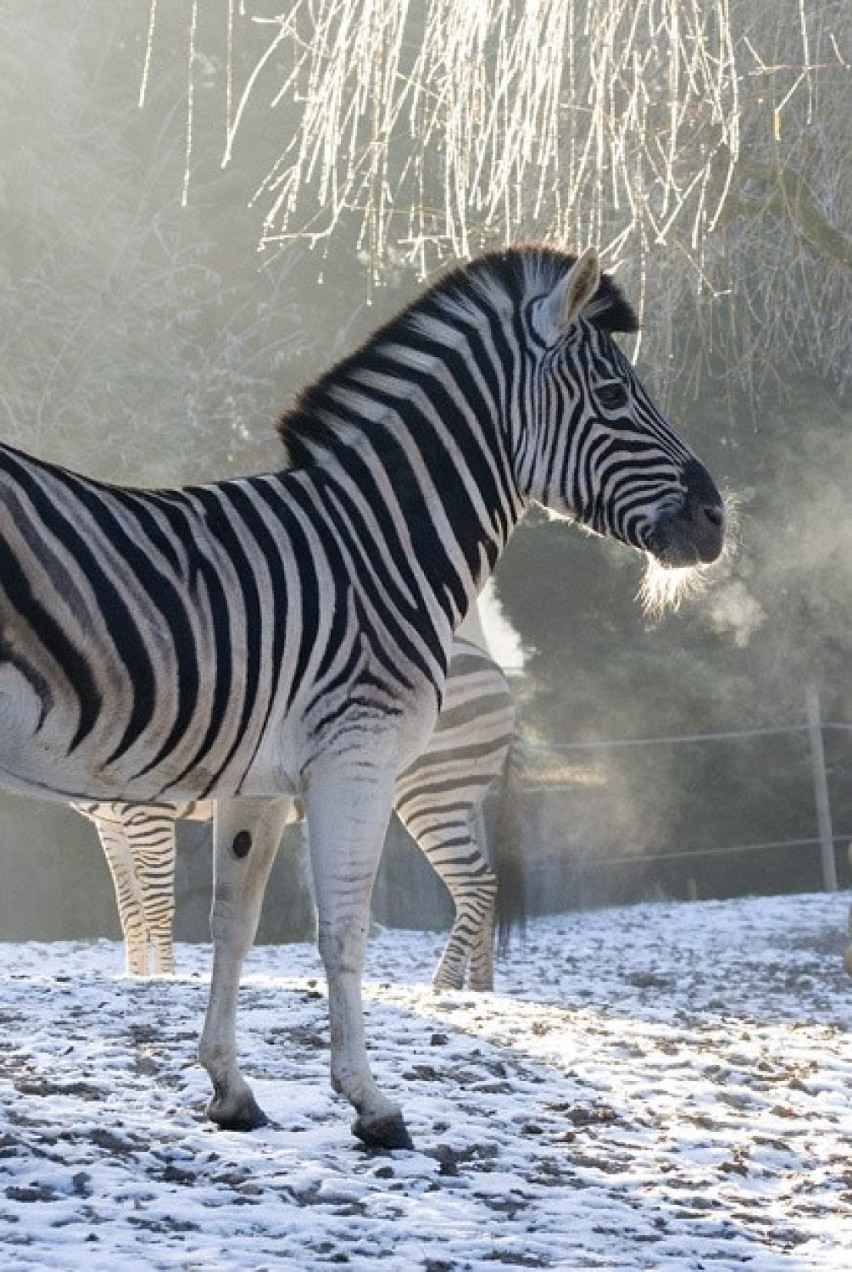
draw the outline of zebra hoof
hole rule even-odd
[[[386,1150],[395,1149],[413,1149],[414,1146],[401,1114],[395,1114],[366,1121],[361,1115],[352,1123],[352,1133],[369,1148]]]
[[[213,1098],[208,1104],[206,1111],[207,1118],[215,1123],[219,1129],[242,1132],[249,1132],[269,1124],[269,1119],[257,1103],[253,1096],[249,1096],[241,1102],[240,1106],[230,1110],[223,1107]]]

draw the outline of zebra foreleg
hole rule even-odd
[[[154,974],[172,974],[174,970],[173,928],[175,904],[175,869],[176,847],[175,821],[171,820],[157,845],[149,844],[143,849],[131,841],[136,872],[139,882],[150,951],[151,967]]]
[[[353,1134],[367,1145],[389,1149],[413,1147],[399,1106],[384,1096],[375,1084],[367,1059],[361,993],[361,983],[369,925],[369,909],[373,884],[390,815],[394,772],[379,768],[348,779],[334,775],[321,782],[317,776],[305,798],[318,920],[318,944],[328,980],[332,1088],[346,1097],[358,1112],[352,1127]]]
[[[214,817],[214,889],[211,919],[213,966],[206,1018],[198,1049],[199,1060],[209,1075],[214,1089],[206,1111],[209,1118],[224,1129],[251,1130],[265,1124],[268,1120],[256,1101],[250,1087],[240,1072],[236,1055],[236,1020],[238,993],[244,958],[254,939],[266,885],[290,808],[290,800],[218,800]]]
[[[96,821],[98,835],[108,863],[113,882],[121,927],[125,945],[126,973],[131,976],[143,976],[147,974],[147,927],[140,883],[136,870],[131,846],[123,826],[120,822],[99,817]]]

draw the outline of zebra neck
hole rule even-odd
[[[290,470],[315,483],[318,500],[334,511],[336,531],[360,547],[371,543],[385,559],[408,562],[437,600],[455,627],[480,592],[525,508],[499,421],[502,411],[494,402],[475,401],[476,415],[439,362],[431,374],[392,377],[385,371],[350,365],[345,374],[323,382],[279,426]]]

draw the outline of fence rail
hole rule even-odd
[[[641,738],[588,740],[581,742],[550,744],[541,750],[549,752],[557,752],[581,750],[604,749],[661,744],[695,743],[713,741],[725,741],[762,736],[787,735],[796,733],[805,734],[809,732],[809,724],[765,727],[700,734],[662,735]],[[844,723],[823,721],[819,724],[823,731],[834,730],[852,732],[852,725]],[[535,752],[538,748],[530,745],[529,750]]]

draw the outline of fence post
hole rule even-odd
[[[806,693],[806,700],[810,750],[822,864],[823,886],[825,891],[837,891],[838,887],[833,845],[833,837],[821,722],[819,697],[815,685],[808,685]]]

